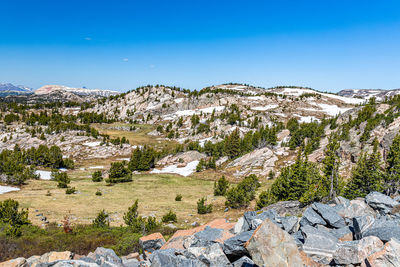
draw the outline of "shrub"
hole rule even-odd
[[[95,195],[98,196],[102,196],[102,192],[98,190],[99,191],[96,191]]]
[[[236,208],[247,207],[251,200],[255,199],[255,193],[257,188],[261,186],[256,175],[252,174],[244,178],[237,186],[232,188],[227,191],[226,195],[226,199],[225,206],[232,208]]]
[[[177,222],[177,217],[175,213],[171,210],[169,212],[162,217],[162,222],[166,223],[169,222]]]
[[[175,201],[181,201],[182,199],[182,195],[181,194],[177,194],[175,198]]]
[[[0,223],[5,224],[5,231],[6,235],[17,236],[21,236],[21,226],[25,225],[30,224],[28,217],[28,211],[24,210],[18,211],[19,204],[16,200],[8,199],[0,202]]]
[[[219,180],[214,183],[214,196],[224,196],[226,193],[229,187],[229,183],[225,176],[221,176],[223,177],[219,179]]]
[[[129,170],[125,165],[126,165],[125,162],[115,162],[111,164],[111,166],[109,175],[109,179],[105,180],[109,183],[114,183],[127,182],[132,181],[132,175]]]
[[[101,211],[100,211],[95,219],[93,220],[92,225],[95,227],[100,228],[104,228],[109,227],[109,219],[108,221],[109,215],[103,210]]]
[[[138,217],[138,199],[136,199],[136,200],[132,206],[128,208],[128,212],[124,214],[123,218],[127,226],[132,226],[137,223],[135,222],[137,217]]]
[[[70,180],[66,172],[52,171],[51,176],[53,180],[58,182],[58,183],[57,187],[62,188],[67,188],[69,183],[70,183]]]
[[[197,201],[197,210],[198,214],[204,214],[211,213],[212,211],[212,204],[207,205],[205,204],[206,198],[204,197]]]
[[[95,182],[101,182],[103,180],[102,173],[99,169],[98,171],[95,171],[92,175],[92,181]]]
[[[74,187],[70,187],[66,189],[66,194],[74,194],[76,192],[76,188]]]

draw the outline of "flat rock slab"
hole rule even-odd
[[[343,218],[338,214],[334,208],[325,204],[319,203],[313,203],[312,208],[332,227],[337,228],[341,228],[346,226],[346,224]]]

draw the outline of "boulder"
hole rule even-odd
[[[362,236],[362,232],[366,231],[369,228],[374,224],[375,220],[376,219],[372,216],[370,215],[366,215],[364,216],[354,217],[353,220],[354,238],[355,239],[361,239]]]
[[[288,216],[286,217],[282,217],[281,220],[282,225],[284,230],[290,234],[291,234],[297,231],[299,227],[299,221],[298,217],[292,216]]]
[[[302,214],[304,210],[303,205],[298,201],[282,201],[275,203],[264,208],[262,209],[265,210],[274,209],[278,214],[281,217],[289,215],[293,216],[297,216],[298,214]]]
[[[0,263],[0,267],[22,267],[26,265],[26,259],[22,257],[20,257],[18,258],[9,260],[9,261],[2,262]]]
[[[47,263],[54,262],[60,260],[69,260],[73,258],[73,253],[69,251],[59,252],[58,252],[52,251],[54,252],[49,252],[41,256],[39,260],[40,263]]]
[[[153,234],[142,237],[139,240],[139,244],[143,251],[146,251],[151,253],[154,251],[159,249],[166,243],[164,238],[161,233],[153,233]]]
[[[35,267],[37,263],[39,263],[41,257],[36,255],[35,255],[33,256],[32,256],[27,259],[26,260],[26,265],[30,267]]]
[[[360,240],[352,241],[348,241],[342,242],[338,245],[338,249],[335,252],[333,256],[335,263],[340,265],[359,264],[364,261],[367,257],[376,251],[380,250],[383,246],[383,242],[379,238],[372,236],[366,237]]]
[[[232,232],[235,225],[235,223],[229,223],[224,219],[216,219],[204,225],[194,228],[186,230],[180,230],[176,231],[173,235],[161,248],[162,249],[174,248],[177,249],[183,249],[190,246],[193,241],[194,237],[193,236],[197,233],[204,230],[207,226],[211,228],[218,229],[222,229],[223,231],[219,239],[214,240],[220,243],[233,236]]]
[[[95,263],[88,262],[81,260],[58,260],[60,261],[56,261],[48,263],[40,263],[35,267],[96,267],[100,266],[99,264]],[[105,263],[101,266],[113,266],[113,265],[109,263]]]
[[[286,232],[281,229],[269,219],[267,219],[254,231],[253,235],[245,245],[255,264],[262,266],[302,266],[302,261],[296,244],[293,238]]]
[[[335,198],[335,203],[338,205],[343,205],[344,208],[348,207],[350,205],[350,201],[347,199],[341,196],[339,196]]]
[[[381,240],[385,242],[386,242],[394,238],[398,240],[400,240],[400,226],[395,226],[387,227],[383,226],[381,227],[371,228],[362,233],[362,237],[372,236],[376,236],[377,237]]]
[[[318,224],[322,225],[326,225],[326,223],[322,217],[317,213],[315,211],[312,207],[308,207],[305,211],[302,218],[301,217],[300,224],[301,226],[305,226],[307,225],[314,226]]]
[[[258,213],[254,216],[249,218],[250,221],[248,222],[251,230],[255,230],[264,220],[268,218],[269,219],[276,224],[278,224],[280,227],[280,221],[279,216],[275,210],[273,209],[268,209],[270,210],[263,211],[260,213]]]
[[[370,192],[365,198],[365,202],[370,206],[375,209],[387,214],[388,213],[390,212],[392,208],[399,204],[398,202],[394,200],[390,197],[384,194],[377,192]]]
[[[233,267],[257,267],[251,259],[246,256],[244,256],[242,257],[236,261],[232,263]]]
[[[206,247],[191,247],[187,249],[187,252],[191,253],[193,255],[199,260],[208,266],[225,266],[230,265],[230,262],[224,253],[223,248],[222,250],[221,244],[217,243],[215,243],[210,246]]]
[[[395,239],[391,239],[390,241],[385,244],[382,250],[378,251],[367,257],[367,259],[363,262],[361,266],[364,267],[368,267],[372,266],[377,267],[393,267],[400,266],[400,243],[399,241]]]
[[[250,228],[244,216],[243,216],[239,218],[235,225],[233,230],[234,234],[238,234],[245,231],[248,231]]]
[[[333,235],[340,241],[352,241],[353,239],[353,234],[352,230],[353,228],[348,227],[350,226],[346,226],[338,229],[333,229],[329,232]]]
[[[305,240],[303,247],[303,251],[308,254],[314,255],[321,256],[325,258],[331,258],[335,252],[337,248],[338,242],[340,240],[330,233],[330,232],[307,225],[300,228],[302,232]]]
[[[248,232],[243,232],[237,235],[226,240],[225,241],[223,245],[223,250],[227,257],[231,259],[234,258],[239,258],[243,256],[247,256],[248,254],[247,250],[244,248],[244,244],[250,239],[254,232],[255,231],[246,231]]]
[[[196,259],[189,259],[184,256],[175,249],[171,248],[168,249],[160,250],[155,251],[150,257],[151,267],[177,266],[202,267],[206,267],[207,265]]]
[[[307,255],[304,251],[300,251],[300,255],[304,266],[309,267],[329,267],[326,265],[322,264],[315,261]]]
[[[351,219],[355,217],[363,216],[368,215],[376,216],[376,214],[374,210],[364,202],[365,201],[360,199],[350,200],[350,205],[344,208],[345,209],[338,210],[338,214],[344,218]]]
[[[341,228],[346,226],[344,219],[340,216],[339,215],[334,208],[325,204],[315,202],[312,206],[313,209],[332,227],[337,228]]]
[[[104,247],[100,247],[96,248],[95,252],[91,252],[88,254],[88,258],[90,258],[94,260],[98,265],[108,264],[112,264],[116,266],[123,266],[122,261],[116,254],[112,249],[102,248]]]

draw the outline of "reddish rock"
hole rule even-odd
[[[186,230],[180,230],[176,231],[172,237],[160,249],[176,248],[174,249],[184,249],[184,241],[189,238],[196,233],[204,230],[208,226],[212,228],[220,229],[224,230],[221,237],[215,241],[222,243],[234,235],[229,231],[234,228],[235,223],[229,223],[224,219],[216,219],[204,225],[190,229]]]
[[[24,265],[26,262],[25,258],[21,257],[19,258],[18,258],[3,262],[0,263],[0,267],[20,267],[24,266]]]
[[[165,243],[165,240],[161,233],[157,232],[158,233],[153,233],[153,234],[142,237],[139,240],[139,244],[143,250],[144,252],[148,252],[151,253],[156,250],[160,249]]]

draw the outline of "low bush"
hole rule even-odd
[[[205,204],[206,198],[204,197],[197,201],[197,208],[198,214],[204,214],[211,213],[212,211],[212,204],[208,204],[208,205]]]
[[[166,223],[171,222],[177,222],[177,217],[175,213],[171,210],[169,212],[162,217],[162,222]]]

